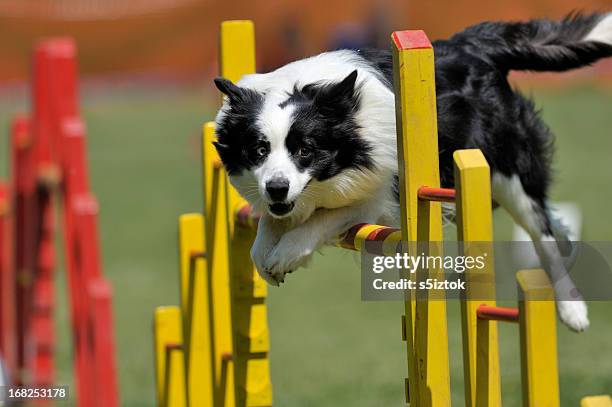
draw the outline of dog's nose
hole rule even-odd
[[[280,178],[274,178],[266,183],[266,191],[270,198],[274,201],[282,201],[286,199],[289,189],[289,182],[287,179],[278,177]]]

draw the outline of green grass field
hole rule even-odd
[[[201,123],[211,118],[211,110],[200,94],[190,91],[137,94],[110,94],[103,97],[83,97],[83,111],[89,130],[88,148],[93,187],[101,205],[100,228],[105,273],[114,285],[114,311],[122,406],[153,406],[155,401],[151,314],[157,305],[178,304],[177,217],[182,213],[199,211],[201,206],[199,148],[199,131]],[[312,266],[292,274],[284,286],[269,290],[269,321],[271,332],[271,357],[275,406],[402,406],[403,380],[406,375],[404,346],[400,333],[401,304],[392,302],[361,302],[358,255],[331,248],[317,256]],[[557,179],[552,195],[555,200],[574,200],[584,212],[583,240],[612,240],[612,219],[608,210],[612,199],[612,173],[609,162],[612,151],[612,92],[587,88],[573,90],[536,92],[535,96],[546,120],[558,136]],[[612,303],[591,303],[591,328],[584,334],[572,334],[564,326],[559,327],[559,354],[562,406],[577,406],[582,395],[612,393]],[[520,406],[520,372],[516,326],[502,326],[500,330],[504,405]],[[449,303],[449,325],[453,405],[463,405],[463,382],[458,302]],[[58,351],[59,381],[69,384],[72,376],[64,300],[60,298]],[[495,214],[495,232],[498,239],[511,239],[511,223],[507,215],[499,211]],[[14,109],[11,103],[0,102],[2,123],[6,126],[7,114]],[[58,275],[61,296],[64,284],[61,269]]]

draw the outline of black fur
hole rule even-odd
[[[381,74],[381,81],[389,88],[393,91],[393,64],[390,52],[373,49],[361,49],[356,52],[363,58]]]
[[[253,120],[260,110],[264,99],[262,95],[255,91],[238,87],[226,79],[216,78],[215,83],[219,90],[227,96],[230,102],[230,113],[225,115],[217,129],[218,142],[213,142],[229,175],[234,175],[253,166],[264,159],[265,155],[258,155],[258,147],[264,147],[267,151],[271,150],[269,144],[257,129]]]
[[[508,176],[518,175],[525,190],[540,207],[533,210],[546,212],[546,197],[551,178],[551,162],[553,147],[553,136],[540,118],[533,102],[512,88],[507,80],[508,70],[561,71],[587,65],[603,57],[612,56],[612,46],[603,43],[579,42],[603,17],[600,13],[588,16],[572,15],[559,22],[535,20],[524,23],[484,23],[471,27],[447,40],[434,42],[440,165],[442,187],[454,187],[452,153],[457,149],[480,148],[493,170]],[[390,51],[363,50],[358,53],[371,64],[385,74],[388,83],[392,82]],[[543,216],[545,220],[544,230],[549,232],[548,216]],[[395,177],[394,192],[399,199]]]
[[[342,81],[337,83],[308,84],[300,90],[296,89],[280,107],[293,104],[295,108],[294,121],[287,136],[286,143],[287,149],[293,156],[298,167],[303,170],[308,169],[313,177],[319,181],[325,180],[348,168],[362,169],[369,168],[372,164],[370,157],[370,146],[357,133],[358,127],[352,115],[359,109],[360,100],[359,89],[354,88],[358,71],[354,71]],[[299,152],[301,148],[305,148],[313,152],[308,158],[301,158]]]
[[[602,43],[581,41],[605,15],[595,13],[590,15],[572,14],[560,21],[554,21],[543,19],[514,23],[485,22],[471,27],[452,37],[449,42],[460,46],[467,52],[484,57],[500,70],[564,71],[588,65],[604,57],[611,56],[612,46]]]

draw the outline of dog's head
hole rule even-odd
[[[343,79],[333,82],[312,83],[301,87],[295,85],[291,92],[268,89],[261,91],[239,86],[226,79],[220,78],[215,79],[216,86],[226,97],[222,108],[217,117],[216,129],[218,138],[215,146],[234,186],[259,211],[267,211],[275,218],[306,218],[321,205],[318,198],[325,193],[322,183],[348,169],[368,168],[371,164],[368,144],[358,135],[359,129],[354,116],[359,108],[360,94],[356,83],[358,72],[355,70]]]

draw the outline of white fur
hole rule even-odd
[[[541,227],[540,222],[533,212],[534,204],[530,197],[525,193],[519,177],[515,175],[508,177],[498,173],[494,173],[492,177],[492,193],[494,200],[505,208],[520,226],[524,228],[531,237],[540,235]]]
[[[290,105],[284,108],[279,107],[280,100],[276,97],[272,96],[268,96],[257,122],[260,132],[265,135],[270,144],[270,152],[263,164],[253,170],[254,175],[257,180],[261,196],[266,196],[265,188],[267,182],[277,177],[285,177],[289,182],[289,189],[287,200],[291,202],[297,199],[310,179],[308,174],[299,170],[292,160],[290,154],[285,145],[285,140],[292,124],[292,116],[294,108]]]
[[[593,41],[600,42],[612,45],[612,13],[608,13],[585,37],[582,41]]]
[[[510,214],[518,225],[524,228],[531,238],[544,267],[552,282],[557,298],[562,299],[576,298],[573,300],[557,300],[557,306],[560,318],[571,328],[577,331],[585,330],[589,325],[586,305],[579,295],[578,291],[566,269],[557,241],[553,236],[542,234],[542,221],[534,210],[535,204],[525,192],[517,175],[507,177],[498,173],[494,173],[492,179],[492,192],[494,200],[504,207]],[[554,224],[555,233],[562,233],[561,227]]]

